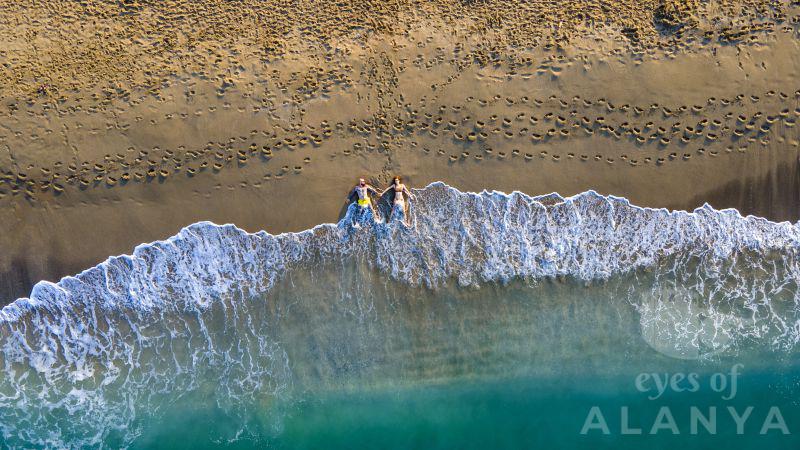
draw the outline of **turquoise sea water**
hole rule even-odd
[[[692,214],[635,208],[623,200],[588,193],[572,199],[497,194],[464,194],[442,185],[417,192],[420,204],[409,225],[375,223],[326,225],[298,235],[247,234],[233,227],[198,223],[168,241],[140,246],[131,257],[116,258],[59,284],[39,284],[31,296],[4,308],[0,318],[0,431],[4,448],[378,448],[711,448],[798,448],[800,371],[797,345],[800,335],[800,229],[704,208]],[[425,209],[427,194],[442,199],[445,210]],[[744,421],[740,433],[729,409]]]
[[[261,436],[230,442],[217,442],[219,435],[236,428],[238,424],[226,423],[224,412],[211,410],[180,411],[174,415],[170,414],[135,444],[133,448],[279,448],[302,449],[335,448],[425,449],[484,448],[516,449],[520,448],[635,449],[709,448],[723,446],[745,449],[767,448],[792,449],[800,444],[796,431],[800,421],[797,401],[799,373],[796,368],[779,373],[744,374],[740,380],[740,393],[734,401],[723,401],[717,393],[707,390],[697,394],[668,392],[657,401],[649,400],[635,388],[632,377],[589,377],[558,381],[524,379],[498,380],[490,382],[464,382],[376,392],[352,392],[323,395],[294,405],[287,411],[280,431],[273,430],[266,424]],[[717,408],[716,430],[712,433],[701,424],[693,431],[690,413],[693,406],[708,417],[710,408]],[[609,429],[608,435],[597,429],[581,434],[591,407],[599,407]],[[791,435],[785,435],[778,426],[761,434],[770,407],[778,407]],[[674,435],[669,427],[650,431],[662,407],[668,407],[679,433]],[[736,423],[726,409],[733,406],[741,417],[752,406],[753,410],[739,435]],[[623,431],[621,407],[628,407],[630,429],[643,429],[639,435]]]
[[[800,426],[800,363],[795,352],[776,353],[761,345],[744,345],[734,356],[721,354],[698,359],[681,359],[663,353],[642,338],[641,318],[629,299],[618,294],[652,283],[652,275],[638,274],[587,286],[572,280],[550,281],[533,285],[514,283],[471,289],[448,286],[429,292],[382,281],[380,285],[349,291],[376,308],[374,322],[317,307],[337,300],[327,296],[331,285],[321,281],[322,268],[311,278],[294,277],[290,285],[275,287],[278,295],[289,299],[297,289],[308,296],[293,303],[293,312],[282,317],[293,343],[285,347],[290,360],[310,361],[309,367],[293,367],[294,376],[304,381],[285,402],[268,401],[248,414],[249,430],[233,439],[243,423],[210,403],[211,397],[180,402],[154,426],[150,426],[134,447],[149,448],[168,443],[169,448],[366,448],[395,449],[418,448],[665,448],[734,445],[738,448],[796,448],[798,441],[794,429]],[[713,432],[691,418],[692,407],[707,417],[716,409]],[[582,431],[593,407],[599,410],[608,432],[600,426]],[[333,343],[339,355],[313,355],[314,342]],[[663,428],[652,430],[661,409],[666,407],[676,427],[662,421]],[[764,435],[761,430],[772,406],[782,415]],[[728,408],[741,417],[752,407],[740,434]],[[687,376],[697,375],[697,391],[693,392]],[[623,426],[623,407],[628,409],[628,432]],[[648,374],[648,381],[636,385],[641,374]],[[377,300],[393,306],[382,311]],[[668,381],[681,376],[675,387]],[[721,393],[711,387],[714,378]]]
[[[629,277],[599,286],[584,286],[569,282],[529,286],[518,283],[472,290],[447,288],[432,292],[415,292],[394,285],[385,290],[397,296],[392,325],[376,324],[385,337],[403,344],[380,343],[382,348],[404,347],[412,334],[418,351],[430,350],[431,362],[421,362],[420,355],[385,355],[373,364],[382,370],[348,370],[337,383],[308,374],[305,386],[284,402],[268,401],[248,414],[249,430],[233,439],[241,430],[242,419],[233,420],[208,396],[190,397],[172,406],[156,424],[149,424],[133,448],[167,447],[172,448],[374,448],[378,449],[437,448],[587,448],[705,448],[728,445],[738,448],[797,448],[800,423],[800,364],[796,353],[776,354],[758,346],[740,349],[735,357],[722,355],[701,359],[678,359],[655,350],[640,336],[641,328],[635,309],[625,300],[610,298],[634,280]],[[315,339],[346,345],[373,345],[362,340],[360,319],[327,322],[314,324],[301,348],[287,348],[291,360],[308,351],[307,344]],[[298,303],[295,313],[304,318],[315,302],[332,300],[313,295],[322,291],[295,278],[291,287],[311,293],[312,304]],[[691,417],[693,407],[708,419],[715,408],[716,418],[707,426]],[[773,427],[761,433],[772,407],[777,408],[781,415],[767,422]],[[589,418],[592,408],[597,408],[608,430]],[[729,407],[741,418],[751,408],[740,433]],[[675,423],[656,419],[664,407]],[[696,374],[697,390],[693,393],[688,374]],[[628,418],[623,425],[623,408],[627,408]],[[583,430],[587,422],[598,426]],[[636,383],[646,373],[647,382]],[[676,388],[668,384],[677,377]]]
[[[761,435],[761,429],[770,407],[779,407],[791,433],[798,423],[796,382],[788,386],[782,376],[758,374],[743,377],[741,381],[744,392],[733,402],[720,401],[719,396],[706,393],[691,395],[668,394],[657,401],[644,400],[628,378],[600,379],[594,377],[551,383],[535,380],[507,380],[499,382],[432,387],[400,392],[332,396],[304,405],[286,425],[285,433],[273,441],[278,448],[442,448],[503,448],[507,449],[530,448],[640,449],[703,448],[730,446],[737,448],[796,448],[800,441],[796,435],[785,435],[777,428]],[[718,408],[716,435],[709,433],[701,425],[693,435],[690,407],[697,407],[707,416],[709,406]],[[609,436],[596,429],[581,435],[589,410],[598,406],[609,429]],[[674,435],[670,428],[651,430],[661,407],[668,407],[680,435]],[[741,435],[737,434],[736,423],[724,409],[734,405],[742,415],[750,405],[754,407]],[[622,434],[621,407],[629,407],[631,429],[642,429],[642,435]],[[584,387],[576,388],[572,383],[580,383]]]

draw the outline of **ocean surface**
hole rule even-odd
[[[493,192],[464,193],[439,182],[418,191],[406,220],[375,219],[352,208],[342,221],[294,234],[248,233],[231,225],[193,224],[167,240],[138,246],[130,256],[114,257],[76,276],[37,284],[29,298],[17,300],[0,311],[0,442],[4,448],[380,448],[565,448],[770,448],[800,449],[800,257],[800,227],[704,206],[691,213],[639,208],[624,199],[587,192],[569,198]]]

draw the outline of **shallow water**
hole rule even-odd
[[[417,193],[421,201],[409,223],[353,226],[348,220],[295,235],[250,235],[231,227],[197,224],[168,241],[139,247],[132,257],[117,258],[58,285],[40,283],[32,296],[3,309],[0,325],[0,359],[6,375],[0,383],[0,431],[8,447],[51,446],[210,448],[217,447],[328,448],[508,448],[703,447],[714,446],[797,448],[799,363],[796,345],[799,332],[797,227],[706,209],[691,214],[642,209],[591,193],[573,198],[462,194],[441,184]],[[449,196],[454,209],[433,210],[424,203],[426,195]],[[708,422],[692,433],[692,413],[709,418],[716,407],[716,429]],[[740,435],[727,407],[742,415],[752,408]]]
[[[645,273],[587,286],[574,280],[546,281],[532,285],[518,282],[471,289],[448,286],[431,291],[383,280],[366,268],[322,268],[280,284],[274,289],[281,304],[268,315],[270,326],[291,364],[292,382],[285,397],[266,400],[234,420],[209,397],[185,399],[169,409],[156,425],[148,425],[134,447],[212,448],[216,446],[290,448],[640,448],[644,445],[662,448],[734,445],[738,448],[795,448],[799,440],[776,429],[760,434],[770,407],[777,407],[790,433],[800,424],[798,404],[800,365],[795,352],[776,354],[763,345],[745,346],[732,355],[707,355],[701,359],[681,359],[661,353],[644,339],[636,295],[618,295],[631,286],[647,286],[655,278]],[[636,379],[641,374],[697,374],[697,392],[678,392],[669,386],[658,399],[659,388],[653,379],[637,388]],[[709,416],[709,408],[717,408],[716,428],[712,434],[699,423],[694,433],[690,416],[692,407]],[[736,390],[714,391],[709,384],[717,372],[732,380],[731,368],[739,363]],[[669,427],[650,432],[661,407],[667,407],[679,434]],[[608,428],[582,431],[592,407],[598,407]],[[727,408],[732,405],[740,416],[753,407],[740,436]],[[630,429],[642,429],[642,436],[624,432],[620,416],[623,407],[628,408]],[[341,284],[334,273],[362,273]],[[187,429],[205,431],[186,437]],[[676,385],[691,390],[686,379]]]

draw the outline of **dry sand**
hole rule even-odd
[[[0,304],[28,294],[36,280],[55,280],[95,265],[110,255],[129,253],[136,244],[168,237],[185,225],[202,220],[236,224],[248,230],[291,231],[337,220],[345,195],[360,175],[383,187],[397,173],[415,188],[440,179],[463,190],[495,189],[571,195],[588,189],[625,196],[638,205],[690,210],[707,202],[778,220],[798,220],[800,211],[797,122],[800,118],[800,62],[797,2],[735,1],[410,1],[277,2],[273,1],[1,1],[0,9]]]

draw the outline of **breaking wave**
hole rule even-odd
[[[793,350],[800,338],[800,229],[797,224],[776,223],[706,206],[689,213],[636,207],[623,198],[599,195],[592,190],[566,199],[556,194],[534,197],[519,193],[463,193],[440,182],[416,191],[408,223],[359,220],[354,206],[339,224],[324,224],[299,233],[248,233],[232,225],[194,223],[167,240],[137,246],[132,255],[114,257],[76,276],[35,285],[30,297],[17,300],[0,311],[0,433],[7,446],[129,446],[146,431],[148,420],[189,392],[213,399],[218,409],[242,411],[247,405],[272,404],[292,398],[299,388],[367,372],[386,363],[395,349],[366,347],[390,327],[392,306],[386,303],[402,285],[433,302],[440,290],[477,290],[514,283],[536,286],[545,280],[589,287],[612,282],[614,293],[637,311],[641,339],[660,353],[681,358],[700,358],[731,352],[754,343],[777,353]],[[345,315],[358,334],[332,344],[321,339],[303,345],[310,359],[299,357],[297,329],[289,330],[280,322],[299,310],[291,304],[313,301],[299,289],[315,284],[339,310],[303,308],[304,317],[293,319],[298,327]],[[315,306],[325,305],[326,299],[314,298]]]

